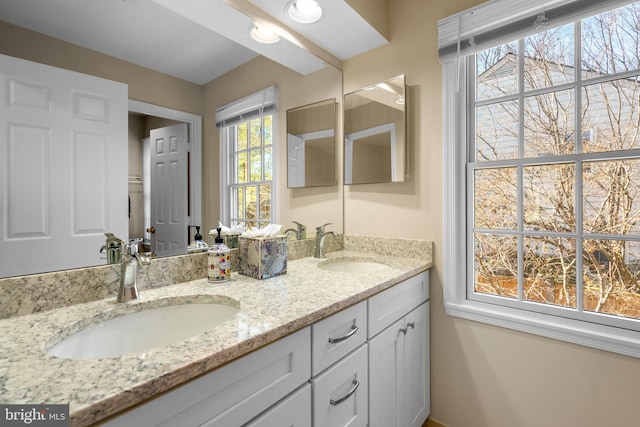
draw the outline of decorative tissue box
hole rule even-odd
[[[231,249],[238,248],[238,239],[241,233],[236,233],[222,232],[221,237],[223,238],[223,242],[227,247]],[[217,236],[217,232],[215,230],[211,230],[209,234],[210,238],[210,246],[212,246],[214,242],[215,237]]]
[[[287,273],[287,237],[283,235],[263,237],[246,237],[240,236],[238,239],[238,259],[239,263],[238,270],[239,274],[251,277],[257,279],[264,279],[281,275]]]
[[[222,235],[225,245],[231,249],[236,248],[238,248],[238,241],[240,234],[236,233],[229,233],[227,234],[223,233]]]

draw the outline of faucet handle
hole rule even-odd
[[[292,221],[293,223],[297,225],[298,232],[299,231],[306,230],[306,226],[296,221]]]
[[[331,223],[327,223],[321,226],[317,227],[316,228],[316,232],[319,233],[323,233],[326,226],[331,225],[333,224]]]
[[[129,240],[127,246],[127,254],[133,255],[137,255],[138,251],[138,244],[144,240],[141,238],[135,238]]]

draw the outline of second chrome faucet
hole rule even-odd
[[[316,228],[315,244],[315,248],[314,257],[317,258],[324,258],[324,247],[325,239],[326,235],[333,235],[336,239],[339,235],[333,231],[325,231],[325,227],[333,223],[328,223],[323,225]]]
[[[125,302],[139,298],[139,294],[137,288],[137,272],[139,267],[147,266],[151,264],[151,258],[147,256],[140,254],[137,249],[139,241],[134,239],[129,241],[126,252],[123,256],[121,267],[120,284],[117,299],[118,302]]]
[[[284,233],[285,235],[290,232],[295,233],[295,236],[296,240],[301,240],[306,239],[306,226],[296,221],[291,221],[296,225],[297,229],[287,229]]]

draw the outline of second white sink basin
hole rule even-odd
[[[141,310],[130,313],[87,327],[55,344],[48,349],[48,354],[57,357],[71,359],[92,359],[113,357],[180,342],[188,338],[205,332],[229,320],[240,310],[236,306],[219,303],[199,303],[195,302],[152,308],[142,306]]]
[[[325,270],[335,272],[367,273],[372,273],[389,268],[386,264],[373,261],[347,258],[335,258],[320,262],[317,267]]]

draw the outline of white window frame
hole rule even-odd
[[[231,198],[229,188],[232,182],[232,175],[235,169],[234,164],[234,152],[230,148],[230,144],[224,122],[242,118],[246,115],[254,115],[255,111],[265,106],[274,106],[272,113],[272,166],[271,193],[271,223],[278,223],[278,202],[277,143],[277,87],[274,86],[253,94],[217,109],[216,114],[216,123],[219,128],[220,152],[220,221],[226,226],[230,226]]]
[[[444,54],[441,48],[443,93],[443,234],[444,249],[443,292],[445,311],[450,315],[604,350],[640,358],[640,333],[631,330],[547,314],[468,299],[467,294],[467,225],[466,210],[467,206],[465,166],[468,148],[466,119],[468,110],[466,68],[466,60],[461,59],[459,55]],[[448,42],[442,42],[445,23],[449,29],[457,27],[458,53],[462,47],[460,41],[466,30],[475,21],[478,27],[484,20],[498,22],[510,22],[509,15],[520,16],[525,7],[532,11],[537,7],[544,7],[544,2],[533,0],[528,2],[497,0],[473,8],[473,20],[469,10],[440,22],[441,47]],[[558,0],[550,3],[558,4],[581,3],[575,0]],[[506,37],[504,42],[519,38],[523,35],[516,34],[510,39]],[[624,2],[611,1],[611,9]]]

